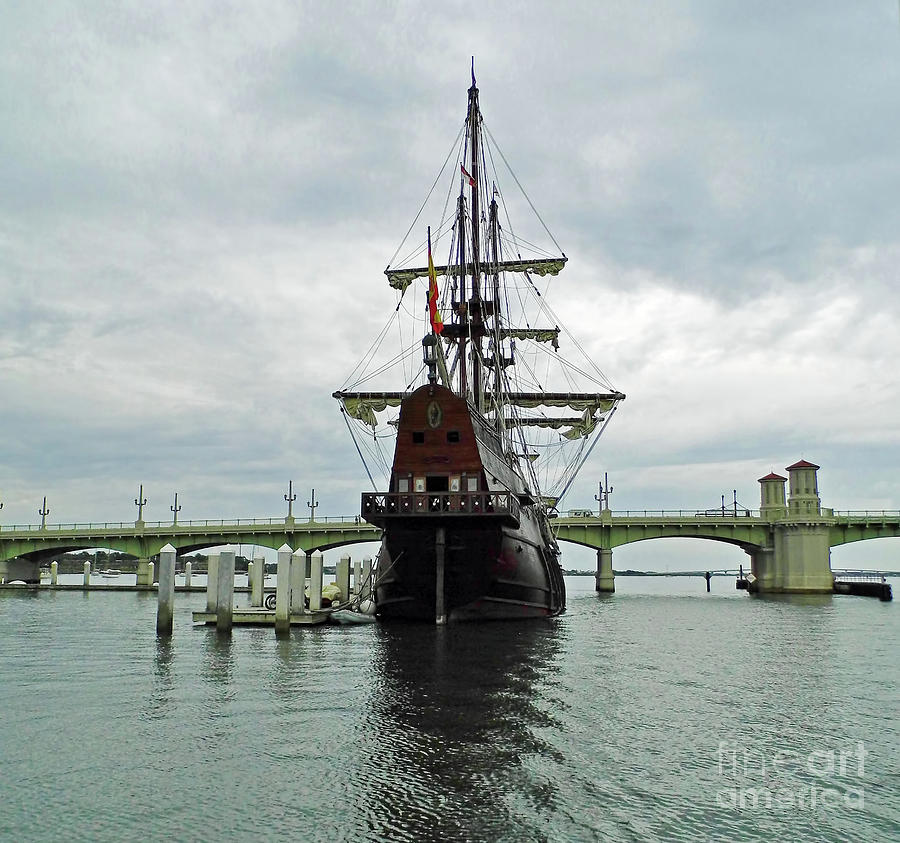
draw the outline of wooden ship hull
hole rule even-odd
[[[559,614],[565,609],[565,594],[558,549],[543,506],[529,494],[514,462],[502,459],[499,440],[489,426],[473,415],[467,401],[441,386],[430,384],[418,389],[402,402],[390,492],[362,494],[362,517],[384,530],[375,583],[376,606],[380,617],[436,622],[537,617]]]

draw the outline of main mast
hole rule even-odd
[[[479,174],[480,125],[480,117],[478,103],[478,90],[475,79],[473,61],[472,84],[468,92],[469,97],[468,110],[470,145],[470,176],[472,252],[472,295],[469,304],[469,323],[472,346],[471,350],[473,403],[478,410],[482,411],[483,381],[482,356],[483,312],[481,300],[480,267],[480,247]]]

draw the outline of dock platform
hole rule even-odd
[[[243,607],[233,609],[232,620],[233,625],[266,626],[275,626],[275,609],[269,609],[253,607]],[[302,613],[292,613],[289,617],[290,626],[303,626],[324,624],[328,619],[331,611],[310,611]],[[217,621],[217,612],[193,611],[192,616],[193,624],[215,625]]]

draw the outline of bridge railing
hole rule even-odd
[[[893,520],[900,519],[900,511],[896,510],[833,510],[834,516],[853,518],[885,518]]]
[[[284,517],[274,518],[184,520],[174,524],[170,521],[144,521],[141,529],[148,530],[160,529],[169,530],[183,528],[188,529],[200,527],[215,527],[290,526]],[[24,532],[28,531],[45,532],[123,530],[133,531],[138,528],[134,521],[128,522],[79,522],[47,524],[43,527],[39,524],[0,524],[0,532]],[[294,527],[306,528],[312,525],[322,525],[338,523],[359,524],[364,523],[360,516],[330,516],[318,517],[314,520],[295,518],[293,522]]]
[[[670,518],[711,520],[716,519],[741,519],[751,517],[759,517],[759,511],[749,510],[739,510],[736,515],[733,511],[706,510],[701,512],[695,509],[685,510],[647,510],[617,510],[608,512],[612,517],[657,518]],[[600,517],[596,513],[585,511],[571,511],[564,513],[559,513],[558,518],[570,520],[596,519]]]

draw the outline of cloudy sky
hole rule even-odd
[[[731,498],[758,506],[758,478],[804,457],[819,464],[822,502],[837,509],[900,509],[900,391],[897,386],[900,157],[900,25],[896,0],[745,3],[720,0],[459,3],[367,2],[0,2],[0,523],[34,523],[44,494],[54,522],[133,519],[139,483],[149,499],[145,519],[165,519],[176,490],[184,519],[282,516],[287,481],[294,480],[300,514],[314,486],[322,515],[354,514],[366,478],[331,394],[361,357],[396,301],[382,275],[463,121],[471,55],[475,55],[484,119],[570,260],[554,289],[554,308],[627,397],[567,500],[567,507],[591,506],[604,470],[610,473],[613,509],[704,508]],[[617,565],[664,567],[674,544],[618,550]],[[836,551],[839,564],[882,562],[897,546],[886,540]],[[691,546],[688,553],[734,565],[747,559],[735,548]]]

